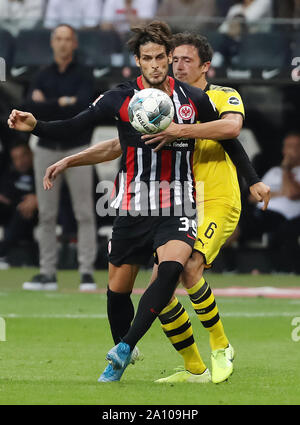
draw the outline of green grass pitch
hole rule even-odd
[[[22,268],[0,271],[0,316],[6,321],[6,342],[0,342],[0,404],[64,404],[141,405],[272,404],[300,404],[300,341],[293,341],[293,317],[300,317],[300,299],[236,298],[217,297],[217,301],[227,335],[236,351],[235,368],[234,373],[227,382],[218,385],[210,384],[189,384],[165,385],[154,384],[154,380],[173,373],[175,368],[183,363],[160,329],[160,325],[157,320],[138,345],[144,356],[143,360],[129,366],[120,383],[98,384],[97,379],[106,366],[105,354],[113,345],[106,316],[106,293],[83,294],[77,291],[79,275],[74,271],[62,271],[58,273],[59,287],[58,292],[26,292],[21,289],[22,282],[32,276],[37,270]],[[299,277],[292,276],[244,275],[225,276],[208,273],[207,278],[213,288],[232,286],[299,286]],[[208,334],[194,315],[187,297],[179,296],[180,300],[190,314],[198,347],[206,364],[210,368],[210,351],[208,343]],[[107,273],[98,271],[96,277],[99,288],[105,289],[107,284]],[[145,287],[150,275],[149,271],[141,271],[136,286]],[[140,297],[134,294],[133,299],[136,305]]]

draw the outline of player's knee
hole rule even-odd
[[[190,288],[196,284],[201,278],[203,274],[204,268],[204,260],[203,256],[199,253],[194,253],[193,255],[188,261],[181,276],[182,276],[182,283],[185,288]]]
[[[174,288],[175,288],[180,275],[182,273],[183,269],[183,268],[182,264],[176,261],[164,261],[158,265],[158,277],[160,281],[172,284],[174,284]]]

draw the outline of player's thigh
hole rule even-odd
[[[192,252],[192,247],[184,241],[178,240],[170,240],[164,245],[157,248],[157,252],[159,261],[159,264],[166,261],[173,261],[181,263],[184,266],[186,263]]]
[[[155,232],[154,239],[154,249],[156,250],[159,264],[164,261],[173,261],[180,262],[183,266],[185,264],[191,254],[196,238],[197,225],[196,222],[196,216],[188,217],[173,216],[171,217],[163,217],[160,222]]]
[[[221,248],[235,229],[238,223],[240,215],[240,210],[231,207],[223,204],[217,203],[216,204],[210,203],[209,206],[205,209],[205,213],[203,219],[197,229],[197,239],[193,248],[203,255],[206,266],[210,266],[218,254]]]
[[[120,266],[116,266],[109,262],[109,281],[108,285],[110,290],[114,292],[125,293],[131,292],[133,288],[136,277],[139,270],[139,265],[124,264]]]

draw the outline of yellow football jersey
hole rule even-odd
[[[230,158],[221,145],[217,141],[205,139],[198,139],[196,142],[194,156],[194,174],[196,182],[205,182],[202,185],[204,192],[201,197],[204,201],[215,200],[219,200],[223,203],[232,207],[241,209],[240,192],[236,169]],[[245,114],[243,102],[238,92],[235,89],[209,84],[205,90],[208,95],[215,105],[220,117],[225,113],[231,113],[229,112],[240,113],[244,117]]]

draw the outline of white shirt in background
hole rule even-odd
[[[279,213],[283,215],[288,220],[292,219],[300,215],[300,200],[292,200],[284,196],[280,196],[271,198],[268,206],[268,210],[274,211]],[[263,176],[262,181],[266,184],[270,186],[272,192],[277,192],[281,190],[282,183],[283,177],[283,172],[281,167],[273,167]],[[296,181],[300,183],[300,165],[292,169]]]
[[[264,18],[269,18],[273,16],[272,9],[272,0],[254,0],[249,6],[245,7],[241,4],[234,5],[230,8],[223,24],[218,28],[221,33],[228,33],[228,23],[231,19],[237,15],[243,15],[245,19],[247,24],[256,24],[257,21]],[[259,28],[261,29],[264,27],[260,26]]]
[[[126,6],[125,0],[105,0],[103,11],[102,23],[106,23],[113,24],[116,30],[121,33],[128,32],[130,29],[130,24],[127,19],[125,14]],[[150,20],[154,18],[156,14],[157,8],[157,0],[133,0],[131,6],[137,19],[146,20]]]
[[[25,0],[21,1],[13,0],[0,0],[0,27],[9,31],[14,35],[18,34],[20,30],[25,29],[31,29],[41,22],[43,18],[44,8],[45,4],[45,0]]]
[[[48,2],[45,17],[44,26],[51,29],[62,23],[68,24],[77,29],[84,27],[95,27],[99,25],[101,21],[102,13],[103,0],[48,0]]]

